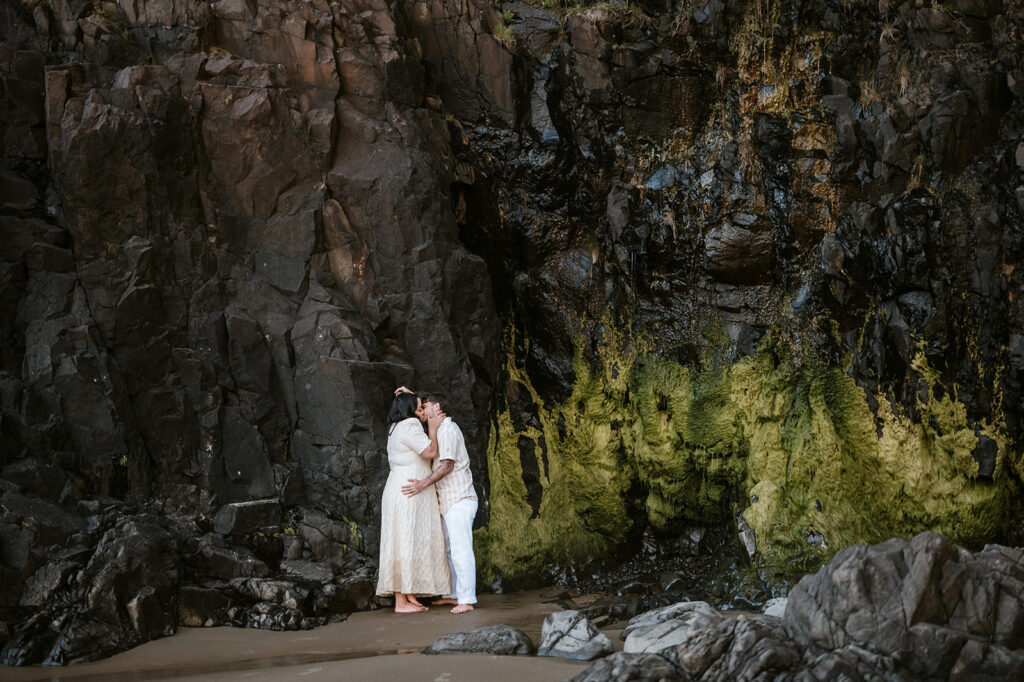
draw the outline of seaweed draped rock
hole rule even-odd
[[[542,573],[547,565],[563,565],[609,554],[643,523],[665,533],[691,525],[728,521],[735,510],[754,531],[760,564],[803,568],[824,560],[843,547],[934,528],[959,543],[975,545],[1007,531],[1009,505],[1018,487],[1021,464],[1013,461],[1003,426],[997,422],[971,423],[956,396],[940,390],[921,353],[915,362],[928,388],[916,406],[920,414],[915,420],[877,395],[877,411],[870,410],[867,393],[840,369],[796,363],[780,344],[765,341],[756,354],[718,368],[696,371],[653,353],[611,353],[596,363],[586,363],[577,352],[573,393],[560,404],[539,407],[535,422],[516,432],[508,410],[498,412],[488,451],[491,492],[490,527],[478,532],[484,568],[506,579]],[[974,453],[982,441],[992,442],[997,452],[992,470],[981,475]],[[509,362],[510,375],[529,389],[529,376]]]

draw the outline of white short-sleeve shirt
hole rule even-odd
[[[434,466],[442,460],[453,460],[454,469],[435,484],[441,513],[445,514],[452,505],[464,499],[477,499],[473,484],[469,458],[463,434],[455,422],[450,418],[445,418],[437,432],[439,454]]]

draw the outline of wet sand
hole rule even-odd
[[[456,617],[448,612],[449,607],[434,607],[425,613],[397,615],[389,609],[352,614],[346,621],[306,631],[280,632],[227,627],[207,628],[180,628],[175,636],[156,640],[102,661],[65,667],[0,667],[0,680],[15,682],[72,680],[79,682],[127,682],[172,679],[180,681],[217,680],[425,680],[451,682],[486,679],[490,682],[521,682],[525,680],[564,680],[581,672],[585,664],[554,658],[477,654],[422,656],[419,652],[443,634],[474,629],[487,625],[504,624],[521,629],[537,644],[545,615],[561,609],[558,605],[542,603],[560,595],[560,587],[501,595],[481,595],[477,610]],[[618,651],[622,649],[617,629],[606,629]],[[588,598],[576,598],[576,604],[583,606]]]

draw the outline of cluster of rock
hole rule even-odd
[[[680,680],[832,680],[836,679],[917,680],[1024,679],[1024,550],[993,545],[973,554],[931,532],[909,540],[894,539],[874,546],[856,546],[839,552],[830,564],[800,581],[784,605],[778,601],[756,616],[721,613],[704,602],[687,601],[666,606],[634,616],[622,632],[623,650],[614,654],[609,639],[576,611],[555,612],[546,618],[537,654],[595,661],[573,679],[577,682]],[[487,630],[439,639],[426,653],[459,651],[459,641],[473,639],[475,652],[532,654],[532,645],[513,650],[501,644],[511,638],[507,626],[493,626]],[[487,646],[487,635],[500,634],[492,646]]]
[[[0,662],[8,665],[59,664],[102,658],[157,637],[173,634],[179,626],[231,625],[281,630],[307,629],[368,607],[373,594],[373,567],[356,566],[343,544],[332,539],[348,527],[313,513],[282,527],[280,505],[250,503],[226,505],[210,524],[174,514],[152,504],[137,509],[112,499],[79,501],[74,512],[30,494],[9,490],[0,495],[0,534],[5,562],[0,583]]]

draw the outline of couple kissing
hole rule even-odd
[[[476,602],[475,585],[475,560],[472,544],[472,528],[478,504],[469,466],[469,459],[462,431],[451,418],[449,401],[443,394],[427,393],[421,397],[403,386],[395,390],[394,400],[388,414],[389,431],[387,449],[390,472],[383,491],[378,582],[376,592],[378,596],[395,596],[395,613],[413,613],[428,610],[417,598],[440,595],[432,604],[451,604],[454,615],[472,611]]]

